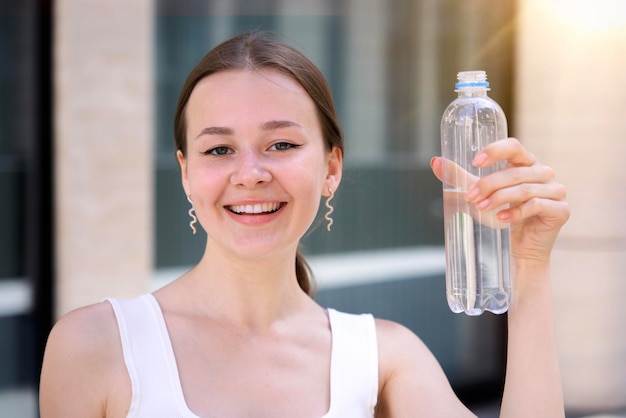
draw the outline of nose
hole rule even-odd
[[[231,184],[238,186],[242,186],[250,189],[262,184],[270,181],[272,177],[270,172],[267,168],[262,155],[252,150],[242,151],[237,161],[237,165],[231,176]]]

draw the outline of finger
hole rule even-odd
[[[436,177],[447,186],[456,189],[467,190],[473,186],[479,178],[469,173],[459,166],[450,160],[439,157],[434,157],[431,161],[431,168]]]
[[[531,153],[515,138],[508,138],[496,141],[488,145],[478,152],[473,161],[473,164],[478,167],[488,167],[500,161],[508,161],[509,165],[514,166],[531,166],[537,163],[536,157]]]
[[[490,196],[498,190],[515,186],[526,184],[530,185],[535,184],[545,184],[553,182],[555,177],[554,170],[550,167],[538,164],[530,167],[515,167],[502,170],[492,173],[482,178],[475,183],[473,188],[468,193],[468,200],[476,202],[480,201]],[[528,192],[533,190],[529,187]]]
[[[433,172],[436,177],[441,181],[443,181],[443,173],[442,175],[443,169],[442,158],[440,157],[433,157],[430,162],[430,165]]]
[[[568,220],[570,215],[570,211],[568,203],[564,201],[560,201],[549,199],[533,198],[523,203],[501,211],[496,215],[499,220],[503,222],[515,223],[536,217],[542,221],[539,225],[543,225],[545,230],[551,230],[560,228]]]
[[[490,211],[507,204],[517,206],[537,198],[546,200],[561,201],[565,200],[566,194],[566,189],[562,184],[554,182],[545,184],[537,183],[525,183],[511,187],[500,189],[483,199],[476,202],[476,207],[482,211]]]

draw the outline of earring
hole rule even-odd
[[[192,200],[191,199],[191,195],[187,195],[187,199],[191,205],[191,207],[188,212],[189,215],[192,219],[189,224],[190,228],[192,229],[192,233],[195,235],[197,231],[195,224],[197,221],[197,217],[195,213],[195,211]]]
[[[327,211],[324,216],[324,219],[328,222],[327,227],[327,231],[330,231],[332,225],[334,221],[330,215],[334,212],[334,208],[330,203],[334,196],[334,193],[331,188],[327,188],[330,194],[326,199],[325,205],[328,210]]]

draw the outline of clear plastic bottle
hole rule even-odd
[[[472,165],[472,160],[481,149],[490,143],[507,137],[507,122],[501,107],[487,95],[489,86],[485,71],[459,72],[455,90],[459,96],[445,110],[441,123],[441,144],[444,161],[443,183],[446,259],[446,291],[449,307],[454,312],[464,312],[469,315],[480,315],[486,310],[497,314],[505,312],[509,308],[511,287],[509,246],[510,236],[509,225],[499,222],[495,216],[503,207],[490,212],[479,211],[474,205],[467,202],[465,198],[467,192],[477,179],[505,167],[506,161],[487,168],[478,168]]]

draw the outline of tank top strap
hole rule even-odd
[[[373,417],[378,395],[378,354],[375,322],[373,316],[369,314],[356,315],[340,312],[333,309],[328,309],[328,313],[332,336],[331,373],[331,405],[328,414],[323,418],[347,417]]]
[[[118,325],[125,363],[132,385],[131,403],[127,418],[151,418],[159,416],[187,418],[199,418],[187,408],[181,386],[174,353],[161,309],[153,295],[148,294],[129,300],[107,299],[113,308]],[[355,418],[373,418],[378,395],[378,355],[375,324],[373,317],[369,314],[355,315],[328,309],[328,314],[332,337],[331,366],[331,403],[329,411],[323,418],[337,418],[349,416]]]
[[[131,403],[127,417],[144,418],[161,416],[176,417],[188,417],[197,418],[187,408],[178,375],[175,357],[163,315],[157,301],[152,294],[146,294],[130,300],[106,299],[112,306],[117,320],[125,363],[130,377],[132,388],[132,394]]]

